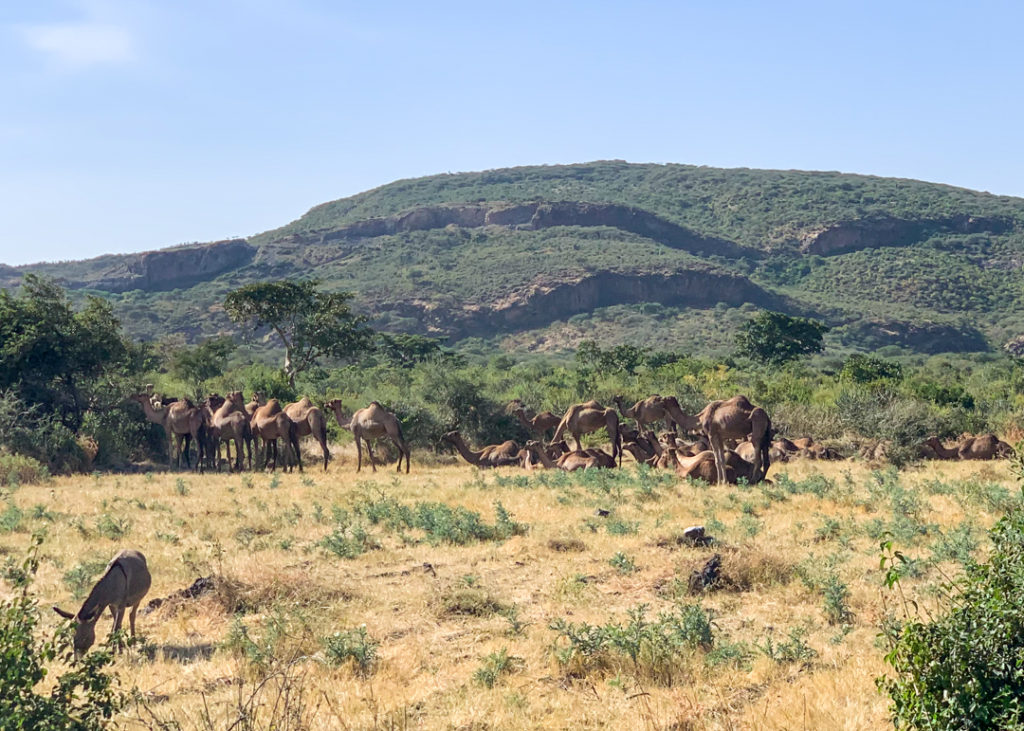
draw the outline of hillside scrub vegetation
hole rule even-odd
[[[351,309],[379,330],[443,338],[453,344],[474,339],[500,339],[506,348],[526,349],[542,338],[545,348],[570,352],[581,338],[643,347],[648,337],[691,337],[688,349],[697,357],[720,356],[720,343],[733,341],[740,322],[733,311],[723,317],[718,308],[761,308],[819,321],[833,329],[826,338],[855,352],[895,345],[912,353],[989,352],[1024,332],[1024,306],[1019,287],[1020,262],[1024,256],[1024,204],[1021,200],[923,182],[824,172],[753,170],[601,161],[578,165],[526,167],[405,180],[316,207],[294,222],[249,238],[128,255],[16,268],[0,279],[0,287],[16,288],[24,272],[66,281],[76,306],[93,296],[104,298],[132,337],[154,340],[168,333],[182,333],[192,345],[233,330],[223,299],[238,288],[317,275],[326,294],[352,293]],[[643,310],[654,307],[678,310],[679,318],[642,312],[647,325],[620,327],[592,314],[598,309]]]
[[[445,451],[440,437],[457,428],[471,444],[491,444],[514,438],[522,444],[528,437],[506,406],[518,398],[530,409],[561,414],[571,404],[592,398],[608,404],[616,394],[631,402],[655,393],[674,396],[693,414],[708,401],[741,393],[768,410],[779,435],[828,441],[849,457],[864,446],[887,442],[888,457],[900,464],[918,458],[921,441],[993,430],[1015,441],[1024,407],[1024,364],[1009,353],[972,358],[950,356],[885,358],[878,355],[803,355],[780,365],[760,362],[764,356],[742,347],[723,358],[700,358],[679,350],[623,345],[605,348],[593,341],[580,342],[574,361],[494,355],[472,359],[441,347],[439,341],[413,335],[358,332],[362,350],[347,355],[347,364],[322,353],[317,364],[288,375],[275,365],[261,361],[265,351],[224,337],[195,346],[132,343],[104,303],[95,299],[77,312],[59,286],[33,277],[18,294],[0,293],[0,305],[7,311],[0,343],[0,448],[7,454],[34,460],[53,473],[124,465],[147,457],[162,462],[167,441],[160,427],[146,422],[138,405],[125,400],[149,382],[163,395],[198,398],[239,389],[290,402],[305,394],[321,405],[329,398],[340,398],[349,413],[375,399],[399,417],[412,448],[432,453]],[[820,332],[813,321],[792,321]],[[342,436],[331,423],[332,440]]]

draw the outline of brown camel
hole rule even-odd
[[[179,468],[184,453],[186,465],[191,468],[189,453],[190,442],[194,441],[198,442],[200,428],[202,424],[202,415],[198,409],[186,401],[174,401],[165,406],[154,405],[150,392],[130,395],[128,399],[139,403],[148,421],[161,425],[168,440],[169,468],[176,460]]]
[[[392,440],[399,452],[397,471],[401,472],[402,459],[404,455],[406,466],[406,474],[410,469],[410,450],[405,440],[400,423],[396,416],[385,409],[376,401],[371,402],[369,406],[358,410],[348,419],[344,416],[342,403],[338,398],[327,402],[325,406],[333,411],[339,426],[352,432],[357,450],[357,473],[361,470],[362,453],[361,440],[366,442],[366,449],[372,469],[376,472],[376,466],[370,443],[386,436]]]
[[[700,479],[710,484],[716,482],[718,478],[717,464],[712,450],[705,450],[695,455],[687,457],[676,453],[676,472],[681,477],[693,479]],[[725,450],[726,480],[727,484],[736,484],[740,478],[746,479],[748,483],[753,481],[755,466],[732,450]]]
[[[532,441],[526,443],[526,449],[547,469],[561,469],[570,473],[579,469],[602,468],[608,468],[615,467],[615,460],[603,450],[597,449],[589,449],[582,451],[564,453],[556,460],[551,459],[540,442]]]
[[[624,406],[622,396],[612,397],[623,417],[635,420],[638,431],[644,431],[648,425],[662,421],[674,432],[677,426],[681,427],[685,432],[695,431],[700,427],[697,418],[684,413],[675,397],[663,397],[659,395],[653,395],[628,407]]]
[[[938,438],[933,436],[926,440],[924,444],[932,448],[940,459],[955,460],[986,460],[1009,457],[1013,455],[1013,447],[1007,443],[1000,440],[993,434],[977,436],[964,436],[957,445],[951,448],[945,447]]]
[[[299,438],[311,435],[320,443],[323,456],[323,465],[326,472],[329,458],[329,451],[327,443],[327,428],[326,419],[322,410],[313,404],[306,396],[301,399],[285,407],[284,412],[296,424]]]
[[[637,440],[623,442],[622,446],[623,450],[630,453],[634,458],[637,463],[650,464],[657,459],[657,455],[646,439],[641,442]]]
[[[244,399],[241,391],[233,391],[227,395],[213,413],[210,423],[217,440],[218,462],[221,443],[226,445],[229,470],[231,470],[231,441],[235,443],[236,451],[234,470],[240,472],[243,468],[244,445],[249,445],[248,458],[249,469],[252,470],[251,429],[245,409]],[[212,409],[215,402],[222,400],[215,394],[211,394],[208,400]]]
[[[527,432],[535,435],[539,438],[543,439],[549,430],[556,428],[560,422],[560,418],[549,411],[545,411],[538,413],[531,417],[527,416],[523,403],[517,399],[508,404],[512,414],[515,415],[520,423]]]
[[[745,396],[739,395],[727,400],[711,401],[698,415],[702,430],[707,437],[715,457],[719,485],[726,482],[725,439],[736,439],[741,440],[749,437],[756,448],[753,463],[754,467],[750,481],[755,483],[763,480],[770,465],[771,422],[766,410],[753,406]]]
[[[614,409],[605,408],[595,401],[570,406],[559,423],[552,440],[558,442],[566,431],[572,435],[576,444],[576,451],[583,451],[580,439],[581,435],[593,432],[605,428],[612,443],[612,455],[621,466],[622,443],[619,427],[618,415]]]
[[[488,468],[513,465],[518,463],[519,447],[515,441],[509,440],[498,445],[488,445],[477,451],[471,450],[464,441],[458,431],[450,431],[443,436],[442,440],[452,444],[466,461],[475,466],[482,468]]]
[[[253,416],[253,422],[265,444],[265,464],[270,466],[271,471],[276,470],[278,459],[278,439],[284,439],[286,443],[285,450],[285,462],[284,469],[289,472],[292,466],[288,458],[289,446],[295,457],[300,473],[303,469],[298,440],[298,427],[284,412],[278,399],[269,399],[267,403],[256,410]],[[244,412],[244,404],[239,400],[239,406]],[[271,452],[273,452],[273,458],[271,462]]]

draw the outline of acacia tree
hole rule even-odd
[[[817,353],[823,351],[823,336],[830,328],[823,323],[809,318],[791,317],[782,313],[767,311],[761,311],[753,318],[741,326],[736,338],[740,354],[773,365],[780,365],[803,355]]]
[[[258,283],[245,286],[228,294],[223,305],[232,320],[256,330],[268,328],[277,334],[285,350],[283,370],[293,388],[296,375],[312,367],[323,357],[350,358],[372,347],[373,332],[366,324],[366,317],[352,313],[348,303],[354,295],[346,292],[330,293],[319,291],[315,280],[293,282],[287,281]]]

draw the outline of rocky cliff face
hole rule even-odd
[[[191,286],[247,264],[255,255],[256,249],[241,238],[205,244],[192,245],[122,256],[109,256],[69,266],[69,270],[60,279],[62,284],[72,289],[87,288],[119,293],[135,289],[161,291]],[[18,268],[29,270],[39,268],[30,266]]]
[[[709,307],[722,303],[734,306],[750,303],[773,309],[788,307],[781,298],[761,288],[743,277],[726,273],[698,271],[680,271],[668,273],[621,273],[603,272],[567,281],[539,281],[492,304],[457,307],[447,307],[433,302],[377,303],[377,311],[388,310],[403,317],[418,319],[424,327],[424,331],[456,340],[473,336],[490,336],[496,333],[541,327],[559,319],[613,305],[652,302],[676,306]]]
[[[960,215],[947,218],[927,220],[913,220],[888,218],[845,222],[807,232],[801,243],[801,252],[825,256],[846,253],[866,248],[912,245],[938,233],[979,233],[1002,234],[1012,228],[1012,223],[1003,219]]]
[[[500,226],[522,230],[536,230],[558,226],[611,227],[653,239],[667,246],[697,254],[713,254],[733,258],[745,257],[760,258],[761,252],[721,239],[703,236],[645,211],[621,205],[580,202],[538,202],[523,204],[492,203],[422,207],[397,216],[364,220],[339,228],[304,237],[307,241],[328,242],[391,235],[396,233],[441,228],[451,225],[468,228]]]

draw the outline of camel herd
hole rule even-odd
[[[697,415],[686,415],[675,398],[655,395],[627,407],[619,396],[613,399],[619,411],[592,401],[571,405],[560,419],[547,411],[530,416],[521,401],[512,402],[508,409],[535,438],[528,441],[522,449],[513,439],[473,451],[455,430],[444,435],[466,461],[478,467],[520,466],[529,470],[537,468],[573,470],[619,467],[623,450],[639,461],[655,467],[674,469],[679,476],[714,483],[761,482],[773,461],[786,461],[795,456],[823,459],[842,458],[835,450],[816,444],[811,438],[774,440],[769,414],[743,396],[709,402]],[[220,447],[226,446],[228,467],[241,470],[246,459],[251,470],[254,446],[263,443],[265,466],[275,469],[278,461],[278,439],[285,439],[285,450],[302,470],[298,438],[312,435],[321,446],[325,471],[329,457],[325,413],[306,398],[283,407],[276,399],[263,400],[255,393],[247,403],[239,390],[222,397],[215,394],[200,403],[156,397],[150,388],[129,398],[141,404],[147,419],[162,426],[168,438],[172,463],[183,458],[189,466],[189,442],[197,444],[196,468],[221,465]],[[78,656],[94,644],[96,621],[109,606],[114,619],[112,633],[118,631],[127,610],[133,637],[137,608],[152,583],[145,557],[138,550],[125,550],[115,555],[76,614],[54,607],[55,612],[75,622],[74,649]],[[326,402],[340,426],[353,432],[358,454],[357,472],[361,469],[363,441],[372,469],[376,469],[371,443],[385,437],[393,441],[399,452],[397,470],[410,469],[410,452],[397,418],[375,401],[346,418],[340,400]],[[965,435],[951,448],[933,437],[922,444],[923,456],[964,460],[1012,457],[1013,447],[990,434],[978,436]],[[580,436],[604,429],[611,442],[611,452],[582,446]],[[662,422],[668,429],[657,437],[651,428]],[[576,448],[571,450],[562,437],[571,434]],[[694,441],[680,439],[678,429]],[[544,438],[553,429],[554,435],[547,443]],[[235,444],[234,465],[229,448]],[[626,426],[624,420],[633,420],[635,427]]]
[[[129,399],[140,404],[147,419],[163,427],[168,440],[170,464],[180,466],[183,459],[187,467],[191,467],[190,445],[195,442],[197,450],[195,469],[202,471],[206,468],[219,469],[225,462],[235,471],[253,467],[253,450],[263,447],[263,465],[273,471],[281,460],[284,469],[289,470],[294,465],[303,471],[299,438],[313,436],[320,446],[326,472],[330,454],[327,439],[327,424],[324,412],[307,397],[282,407],[278,399],[264,400],[255,392],[247,403],[241,391],[230,392],[225,398],[214,393],[197,405],[186,399],[163,398],[153,395],[152,386],[146,392],[132,395]],[[404,455],[409,472],[409,450],[398,419],[376,402],[346,418],[340,401],[333,400],[324,405],[334,412],[339,425],[353,433],[359,454],[358,472],[362,463],[361,441],[365,441],[371,466],[376,470],[370,442],[386,436],[394,442],[400,453],[398,470]],[[279,453],[278,440],[285,442],[283,458]],[[235,447],[235,458],[232,463],[231,450],[232,443]],[[222,458],[221,447],[226,450],[226,460]]]
[[[510,466],[572,470],[621,466],[623,452],[629,452],[635,460],[656,467],[674,469],[680,476],[704,479],[718,484],[744,479],[752,483],[764,480],[770,464],[801,456],[814,459],[842,459],[835,449],[817,444],[809,437],[797,439],[774,438],[770,416],[743,396],[709,402],[697,415],[686,414],[675,397],[654,395],[628,405],[620,395],[612,398],[617,408],[609,408],[594,400],[571,405],[561,417],[547,411],[531,414],[520,399],[509,403],[508,410],[533,438],[521,447],[514,439],[473,450],[456,430],[442,437],[470,464],[483,468]],[[191,467],[189,443],[197,444],[195,469],[218,468],[226,462],[232,470],[252,469],[254,448],[266,468],[302,466],[299,439],[310,435],[319,443],[325,471],[330,458],[324,409],[333,412],[339,426],[352,432],[357,450],[357,472],[362,468],[364,442],[370,466],[376,472],[373,444],[384,437],[392,441],[399,454],[396,470],[410,471],[410,450],[397,417],[376,402],[347,416],[339,399],[326,402],[323,410],[306,397],[283,407],[277,399],[264,400],[256,393],[246,402],[239,390],[222,397],[214,393],[197,405],[187,400],[156,397],[149,386],[146,392],[129,397],[141,405],[147,419],[164,427],[168,439],[170,460]],[[932,436],[921,446],[922,456],[944,459],[991,459],[1011,456],[1013,448],[993,435],[965,436],[951,448]],[[582,436],[603,430],[608,435],[610,452],[597,448],[582,448]],[[284,440],[284,455],[278,452],[278,440]],[[665,425],[666,431],[656,436],[657,425]],[[564,441],[570,437],[574,448]]]

